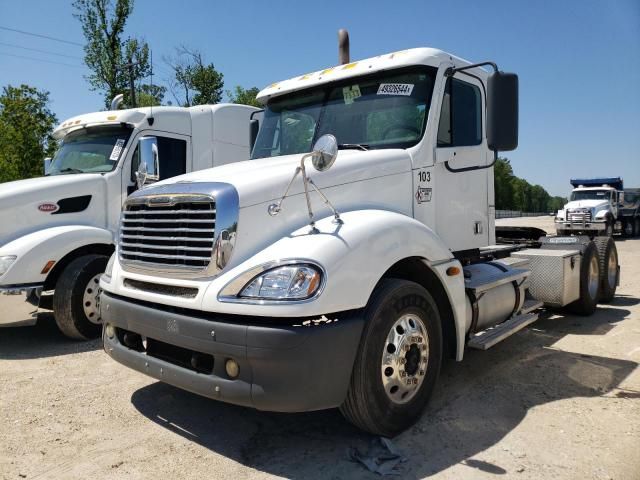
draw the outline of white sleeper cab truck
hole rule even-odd
[[[603,261],[595,244],[586,237],[533,238],[495,246],[493,166],[498,151],[517,148],[517,75],[500,72],[493,63],[474,64],[432,48],[417,48],[340,65],[273,84],[258,94],[265,107],[251,159],[175,178],[134,193],[124,205],[118,248],[100,282],[104,349],[113,359],[159,380],[217,400],[268,411],[297,412],[339,407],[347,419],[362,429],[382,435],[393,435],[416,421],[435,386],[444,356],[462,360],[467,347],[486,349],[537,319],[538,308],[567,306],[583,315],[592,313],[599,302],[613,297],[619,275],[613,240],[606,238]]]
[[[574,188],[571,193],[569,201],[562,210],[558,210],[555,222],[557,235],[566,235],[574,233],[583,234],[591,236],[598,235],[611,236],[617,230],[622,230],[622,225],[618,217],[618,208],[623,196],[623,185],[622,178],[571,179],[570,183]]]
[[[98,281],[113,251],[122,205],[126,196],[145,184],[193,171],[247,158],[250,143],[249,134],[250,116],[258,110],[249,106],[220,104],[187,108],[163,107],[105,111],[81,115],[64,122],[54,130],[54,137],[61,140],[58,152],[47,164],[45,177],[0,184],[0,326],[34,324],[39,309],[53,309],[56,322],[64,334],[72,338],[85,339],[99,336],[101,329],[98,311]],[[151,158],[147,163],[139,161],[142,156]]]

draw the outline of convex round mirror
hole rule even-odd
[[[334,135],[326,134],[320,137],[313,146],[312,159],[313,167],[318,171],[322,172],[328,170],[334,163],[336,159],[338,151],[338,144]]]

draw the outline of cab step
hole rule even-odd
[[[525,313],[513,317],[500,324],[483,331],[476,334],[469,340],[468,345],[471,348],[486,350],[537,320],[539,315],[538,313]]]
[[[527,298],[524,302],[522,307],[520,311],[520,315],[529,313],[533,311],[543,307],[544,303],[541,301],[531,298]]]

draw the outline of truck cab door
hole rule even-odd
[[[481,81],[469,75],[459,73],[447,79],[440,112],[435,158],[439,186],[435,189],[436,215],[436,228],[439,235],[454,252],[487,246],[492,240],[494,207],[493,202],[493,170],[487,167],[492,160],[492,154],[487,147],[485,131],[485,90]]]

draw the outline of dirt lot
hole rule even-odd
[[[0,478],[220,478],[245,479],[281,477],[303,479],[379,478],[348,459],[347,450],[354,446],[366,451],[370,438],[344,422],[337,410],[293,415],[265,413],[222,404],[166,386],[113,362],[101,351],[99,342],[76,343],[63,338],[45,315],[35,327],[0,329]],[[408,459],[400,468],[401,478],[414,479],[428,477],[444,479],[505,477],[523,479],[640,479],[640,245],[640,239],[618,242],[623,276],[616,300],[588,319],[567,315],[547,316],[487,352],[468,351],[463,362],[445,364],[437,391],[419,423],[393,441]],[[526,224],[549,228],[550,218],[506,220],[507,224]]]

